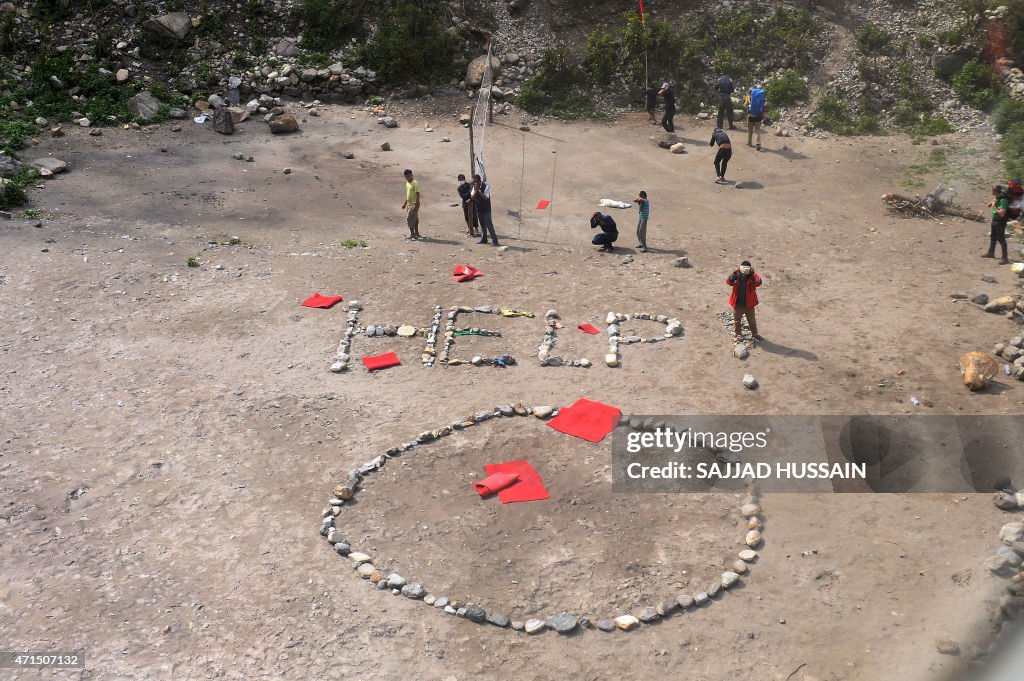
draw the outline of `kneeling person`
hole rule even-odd
[[[600,212],[594,212],[590,220],[591,230],[600,226],[602,233],[595,235],[592,240],[592,244],[602,246],[601,251],[610,252],[613,250],[612,244],[617,240],[618,236],[617,226],[613,218],[609,215],[604,214]]]

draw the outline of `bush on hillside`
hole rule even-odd
[[[809,93],[807,85],[797,73],[791,70],[787,70],[769,79],[765,85],[765,89],[768,103],[775,108],[791,105],[807,99]]]
[[[1004,134],[1012,127],[1016,124],[1024,122],[1024,102],[1005,96],[999,102],[995,108],[992,116],[995,128],[998,133]]]
[[[962,100],[980,109],[986,108],[992,104],[998,95],[1000,86],[998,80],[990,67],[976,59],[973,59],[966,64],[952,78],[953,89]]]

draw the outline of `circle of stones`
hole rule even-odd
[[[675,598],[640,607],[633,613],[626,613],[607,619],[593,619],[562,612],[547,618],[532,618],[522,622],[513,622],[503,613],[485,611],[480,605],[461,602],[451,597],[432,593],[421,583],[409,581],[397,573],[385,575],[375,567],[372,556],[355,550],[336,523],[343,507],[362,488],[366,477],[379,470],[391,459],[416,448],[439,440],[452,433],[495,418],[532,416],[545,421],[557,415],[559,408],[550,406],[525,407],[521,404],[495,406],[491,411],[480,411],[440,428],[423,432],[414,439],[390,448],[383,454],[350,471],[345,482],[336,485],[324,511],[320,533],[340,556],[348,558],[355,573],[380,590],[390,590],[392,594],[418,600],[443,612],[475,622],[535,634],[551,629],[561,634],[568,634],[581,627],[610,632],[618,630],[629,631],[670,616],[710,605],[748,574],[750,566],[758,560],[758,549],[762,544],[762,513],[756,490],[744,500],[738,512],[746,522],[746,532],[743,541],[747,548],[739,552],[730,569],[722,573],[721,578],[695,593],[681,593]],[[653,430],[666,425],[649,417],[644,420],[622,416],[619,425],[638,430]]]

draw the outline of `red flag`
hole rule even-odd
[[[639,17],[641,22],[644,23],[645,19],[644,18],[644,5],[643,0],[639,0]]]

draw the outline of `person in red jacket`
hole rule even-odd
[[[732,272],[727,279],[727,285],[731,286],[732,292],[729,299],[729,304],[734,308],[734,324],[735,342],[743,341],[742,330],[742,319],[746,317],[753,339],[760,341],[764,338],[758,334],[754,309],[758,303],[756,290],[763,283],[760,277],[753,269],[750,262],[745,260],[740,264],[739,268]]]

